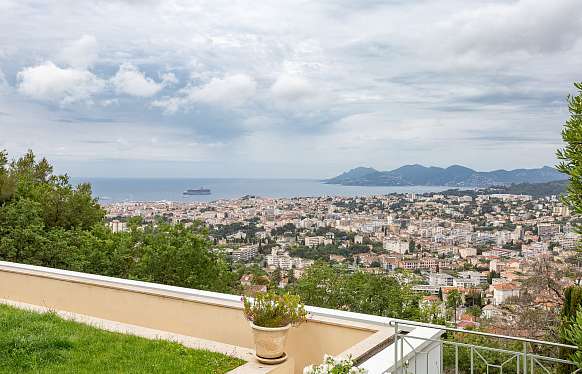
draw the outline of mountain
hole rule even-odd
[[[434,167],[427,167],[417,164],[408,165],[389,171],[379,171],[373,168],[365,167],[357,167],[325,181],[323,183],[357,186],[438,186],[471,187],[505,186],[520,183],[542,183],[567,179],[567,176],[548,166],[536,169],[495,170],[488,172],[481,172],[459,165],[453,165],[446,168]]]
[[[569,181],[567,180],[560,180],[542,183],[525,183],[513,184],[505,186],[493,186],[484,188],[467,190],[461,189],[452,189],[438,192],[438,194],[460,196],[468,195],[474,197],[478,195],[497,194],[506,194],[529,195],[538,198],[555,195],[561,195],[566,193]],[[424,195],[431,195],[434,193],[427,193]]]

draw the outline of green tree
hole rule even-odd
[[[409,286],[402,285],[393,277],[382,274],[377,275],[359,271],[349,272],[345,266],[332,266],[323,262],[315,262],[291,288],[292,292],[301,296],[306,304],[323,307],[377,315],[398,318],[419,319],[419,296],[413,293]]]
[[[230,292],[237,290],[236,274],[221,255],[211,251],[206,230],[196,223],[189,227],[161,222],[156,225],[146,225],[138,218],[133,218],[128,221],[129,232],[113,233],[105,226],[103,210],[92,196],[90,186],[86,183],[73,188],[66,176],[53,176],[51,165],[44,159],[37,161],[33,153],[29,152],[23,157],[8,164],[6,153],[0,152],[0,183],[5,183],[7,176],[13,180],[16,189],[0,202],[0,259],[10,261],[57,268],[208,290]]]
[[[580,339],[577,335],[580,330],[580,326],[574,326],[572,325],[578,322],[577,315],[582,306],[582,286],[572,286],[564,289],[564,303],[561,312],[561,316],[560,335],[562,342],[567,343],[572,342],[575,333],[576,339]],[[566,359],[573,354],[572,350],[561,348],[559,353],[561,357]],[[573,371],[571,368],[566,367],[561,368],[560,373],[565,373]]]
[[[566,122],[562,130],[562,140],[566,143],[565,147],[557,151],[557,158],[562,161],[557,166],[558,170],[569,176],[569,183],[567,189],[567,195],[563,199],[576,214],[582,214],[582,82],[573,84],[577,90],[577,95],[570,95],[568,98],[568,106],[570,117]]]
[[[456,310],[462,303],[462,296],[460,292],[456,289],[453,289],[447,293],[446,300],[446,305],[447,307],[450,311],[451,315],[451,319],[455,321],[456,323]]]
[[[558,170],[569,176],[569,182],[567,188],[567,194],[563,198],[564,203],[572,209],[573,213],[578,215],[582,214],[582,82],[574,84],[578,94],[568,96],[568,107],[570,116],[567,120],[562,130],[562,137],[565,144],[565,147],[557,151],[557,156],[560,162],[557,166]],[[562,311],[562,322],[560,327],[562,338],[567,340],[579,346],[582,346],[582,316],[578,310],[580,303],[580,289],[578,287],[566,289],[564,293],[564,303]],[[582,353],[579,351],[573,355],[574,360],[582,365]],[[575,227],[578,232],[582,231],[579,223]],[[576,310],[576,317],[572,316]]]

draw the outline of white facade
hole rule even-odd
[[[395,252],[402,255],[408,253],[409,247],[409,243],[410,242],[399,239],[385,239],[383,242],[383,248],[387,251]]]
[[[506,302],[509,298],[514,297],[520,297],[520,288],[514,284],[506,283],[504,284],[500,284],[493,286],[493,305],[500,305]]]

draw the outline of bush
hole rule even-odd
[[[258,293],[253,300],[243,297],[244,311],[246,318],[258,326],[271,328],[284,327],[290,324],[296,326],[300,324],[306,320],[307,316],[304,306],[300,301],[300,297],[296,295],[292,295],[288,294],[280,295],[270,292],[265,293]]]

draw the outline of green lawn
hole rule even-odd
[[[189,349],[179,344],[160,340],[150,340],[133,336],[109,332],[74,322],[64,320],[52,313],[40,314],[21,310],[0,304],[0,373],[7,373],[224,373],[241,365],[244,361],[213,352]]]

